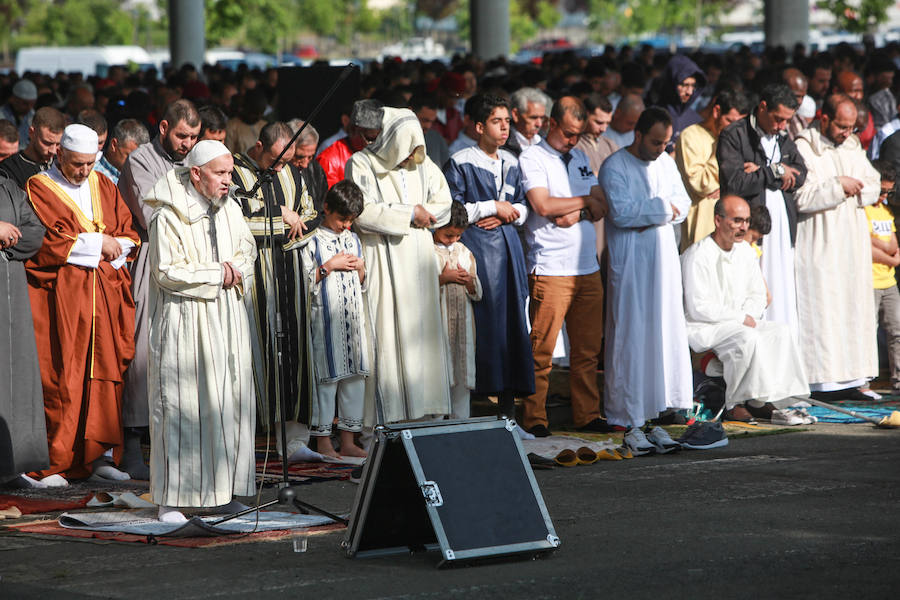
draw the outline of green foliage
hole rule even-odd
[[[817,7],[830,11],[834,16],[840,29],[853,33],[868,33],[887,20],[887,10],[894,4],[894,0],[856,0],[852,1],[842,0],[818,0]]]
[[[698,24],[697,18],[698,0],[590,0],[589,5],[591,28],[599,39],[610,42],[613,36],[624,37],[654,32],[693,31]],[[737,3],[737,0],[701,0],[699,4],[700,12],[700,24],[714,23],[717,17]]]
[[[121,10],[120,3],[115,0],[67,0],[61,3],[42,1],[33,2],[25,17],[25,25],[23,29],[26,38],[34,43],[50,45],[106,45],[129,44],[133,41],[134,27],[131,13]]]
[[[226,42],[241,46],[255,48],[268,53],[277,53],[282,49],[285,38],[296,31],[294,21],[291,17],[294,2],[285,2],[278,0],[205,0],[206,10],[205,14],[207,38],[207,46],[212,47]]]
[[[545,0],[541,0],[537,3],[535,18],[539,27],[543,29],[547,29],[555,27],[561,19],[562,15],[552,2]]]

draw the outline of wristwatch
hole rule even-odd
[[[590,220],[591,216],[590,212],[587,208],[583,208],[581,209],[580,210],[580,220],[584,221],[586,220]]]
[[[780,163],[775,163],[771,165],[772,172],[776,179],[781,179],[785,172],[784,166]]]
[[[328,274],[328,269],[324,266],[320,266],[318,270],[318,273],[320,277],[320,280],[325,278]]]

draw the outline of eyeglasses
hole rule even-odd
[[[889,190],[881,190],[880,195],[879,197],[883,197],[888,201],[892,200],[895,196],[895,190],[896,189],[892,188]]]

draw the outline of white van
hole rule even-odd
[[[153,60],[147,51],[138,46],[95,46],[93,47],[39,47],[23,48],[18,51],[16,62],[16,71],[20,76],[27,72],[37,72],[54,76],[58,71],[69,72],[79,72],[86,76],[94,75],[105,77],[110,66],[136,64],[141,70],[154,66]]]

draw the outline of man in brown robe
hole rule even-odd
[[[92,474],[109,479],[128,479],[128,475],[114,468],[112,461],[118,459],[122,442],[121,402],[123,374],[134,353],[134,310],[128,269],[123,266],[141,240],[132,227],[131,215],[113,183],[92,171],[97,151],[97,133],[82,125],[70,125],[65,129],[56,162],[47,172],[29,178],[25,189],[36,214],[46,230],[42,247],[26,264],[31,303],[41,371],[49,446],[50,468],[31,474],[49,485],[66,485],[66,478],[82,478]]]

